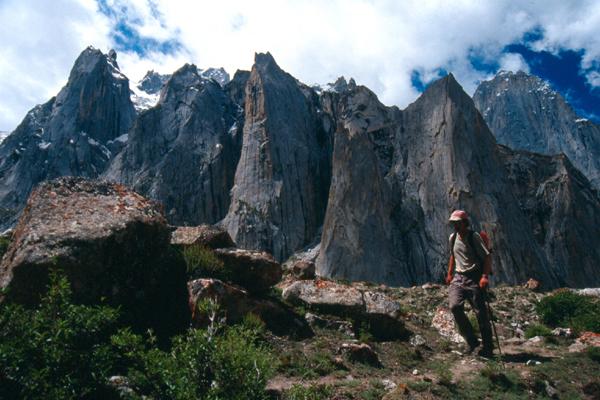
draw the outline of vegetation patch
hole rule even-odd
[[[577,332],[590,331],[600,333],[600,302],[596,299],[586,296],[577,294],[567,289],[562,289],[551,295],[545,297],[536,305],[536,310],[542,322],[551,327],[570,327]]]
[[[213,278],[225,281],[231,281],[231,271],[228,270],[224,264],[215,254],[211,249],[201,245],[192,245],[184,248],[183,251],[183,257],[185,261],[189,279],[208,278]]]

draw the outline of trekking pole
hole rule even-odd
[[[489,317],[492,327],[499,353],[501,364],[504,368],[504,365],[502,361],[502,353],[499,339],[496,328],[492,311],[490,304],[488,292],[486,288],[484,297]]]

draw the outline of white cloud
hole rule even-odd
[[[586,77],[587,82],[593,87],[596,88],[600,87],[600,73],[596,71],[592,71],[587,74]]]
[[[503,54],[499,61],[500,69],[502,70],[516,72],[520,71],[529,72],[529,66],[526,62],[524,58],[520,54],[512,53]]]
[[[72,0],[55,0],[51,2],[44,0],[27,1],[15,0],[1,0],[0,5],[0,35],[2,42],[0,49],[0,112],[0,130],[13,130],[22,119],[27,111],[35,105],[46,101],[57,93],[66,82],[72,64],[81,51],[90,44],[102,49],[109,49],[108,35],[110,28],[107,20],[96,12],[96,5],[92,2],[79,2]]]
[[[539,49],[556,51],[562,48],[583,49],[585,53],[583,67],[589,68],[600,56],[600,37],[597,33],[600,25],[600,3],[592,1],[563,1],[555,0],[520,2],[500,0],[489,2],[461,0],[450,2],[442,0],[333,0],[325,2],[314,0],[232,0],[228,1],[144,0],[107,0],[108,4],[120,13],[140,35],[162,41],[175,39],[184,47],[168,57],[156,52],[140,57],[132,52],[119,53],[119,64],[132,81],[137,81],[151,67],[163,73],[171,72],[186,62],[194,62],[200,67],[223,66],[232,74],[237,68],[250,69],[255,52],[270,51],[283,69],[307,84],[331,82],[338,76],[353,77],[376,92],[384,103],[404,107],[415,99],[418,93],[411,83],[411,71],[418,70],[424,80],[434,79],[440,67],[452,71],[469,94],[474,91],[478,82],[489,77],[486,73],[476,70],[468,57],[476,57],[488,62],[497,62],[505,69],[527,69],[527,64],[516,54],[502,55],[504,46],[519,40],[525,32],[540,28],[546,35],[535,45]],[[16,60],[17,64],[0,61],[1,90],[5,97],[0,100],[0,129],[14,127],[27,109],[55,94],[77,54],[89,43],[106,50],[111,44],[107,18],[98,13],[94,4],[83,0],[60,0],[49,7],[47,2],[10,0],[0,5],[0,33],[8,45],[0,48],[2,60]],[[18,20],[18,14],[24,23],[12,23],[8,29],[3,26],[6,21]],[[43,19],[49,11],[51,20]]]

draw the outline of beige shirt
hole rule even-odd
[[[453,253],[455,260],[455,272],[463,274],[476,271],[477,270],[479,261],[474,252],[476,250],[482,263],[486,256],[490,254],[489,250],[486,247],[479,233],[473,231],[473,243],[476,249],[471,249],[467,235],[465,235],[464,240],[456,233],[457,236],[454,245]],[[452,240],[454,233],[449,236],[449,244],[452,245]],[[483,269],[483,265],[481,265],[481,270]]]

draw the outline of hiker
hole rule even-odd
[[[448,219],[456,231],[449,238],[451,252],[446,280],[446,284],[450,285],[449,290],[449,305],[454,317],[460,333],[467,342],[466,354],[471,354],[480,344],[471,324],[464,311],[464,305],[465,299],[469,302],[476,315],[483,344],[477,355],[488,358],[493,357],[493,339],[490,321],[485,302],[486,290],[489,283],[489,275],[491,271],[491,255],[479,233],[471,231],[468,214],[461,210],[455,210]]]

